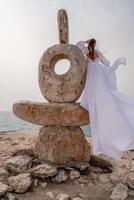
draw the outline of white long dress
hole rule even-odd
[[[99,56],[94,61],[85,56],[87,63],[87,70],[85,86],[83,92],[83,94],[81,98],[80,105],[84,108],[89,111],[90,125],[91,129],[91,133],[93,145],[93,154],[97,155],[101,154],[105,154],[115,159],[119,159],[123,156],[123,151],[134,149],[134,98],[126,95],[118,91],[117,90],[116,70],[120,64],[126,64],[126,57],[121,57],[116,60],[112,66],[110,62],[101,52],[97,50]],[[76,46],[80,48],[86,56],[88,49],[85,45],[85,41],[80,41],[76,43]]]

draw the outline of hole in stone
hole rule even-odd
[[[59,61],[55,64],[54,69],[55,73],[59,75],[63,75],[64,74],[68,71],[69,71],[70,65],[70,61],[67,59],[63,59]]]

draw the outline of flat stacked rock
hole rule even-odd
[[[89,162],[91,158],[91,148],[89,144],[85,138],[84,134],[80,126],[83,125],[89,124],[89,116],[88,111],[81,107],[79,102],[75,103],[79,98],[83,90],[85,84],[87,67],[86,63],[85,58],[81,50],[76,46],[72,44],[68,44],[69,39],[68,28],[68,20],[66,11],[62,8],[58,13],[59,38],[60,44],[56,44],[50,47],[45,51],[40,60],[39,65],[38,77],[39,85],[42,94],[49,102],[40,102],[22,101],[18,101],[13,104],[13,111],[16,116],[28,122],[43,126],[40,130],[39,136],[35,145],[33,149],[35,155],[40,159],[44,161],[49,161],[52,163],[65,164],[71,162]],[[54,70],[55,64],[60,60],[66,58],[71,62],[69,70],[65,73],[61,75],[56,74]]]

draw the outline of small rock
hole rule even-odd
[[[59,194],[56,198],[56,200],[71,200],[70,196],[67,194]]]
[[[12,157],[7,160],[5,164],[5,169],[13,173],[17,174],[23,172],[24,172],[29,168],[31,167],[31,163],[32,157],[31,157],[27,155],[17,155],[19,156]]]
[[[132,172],[128,174],[126,182],[128,186],[132,189],[134,189],[134,172]]]
[[[34,182],[34,186],[37,187],[38,185],[38,179],[35,179]]]
[[[103,174],[99,176],[99,181],[102,183],[108,183],[110,181],[106,175],[104,174]]]
[[[88,183],[87,179],[86,181],[81,175],[80,178],[78,180],[79,183],[83,184]]]
[[[86,197],[85,194],[81,193],[79,193],[78,196],[79,197],[83,199],[87,198]]]
[[[48,183],[46,182],[40,182],[39,185],[41,185],[44,189],[46,187]]]
[[[110,176],[111,181],[114,182],[118,182],[125,183],[126,176],[127,170],[126,168],[116,168],[116,169]]]
[[[79,171],[73,170],[74,171],[70,171],[69,174],[69,179],[72,180],[80,177],[80,175]]]
[[[98,167],[90,166],[90,171],[94,173],[102,173],[104,171],[102,169]]]
[[[32,181],[29,173],[25,173],[27,174],[18,174],[20,175],[10,177],[8,180],[9,185],[13,188],[16,193],[24,193],[28,190],[31,185]]]
[[[1,182],[0,183],[0,196],[4,195],[8,190],[9,186]]]
[[[83,200],[83,199],[79,197],[76,197],[71,200]]]
[[[83,187],[84,185],[85,187],[84,183],[79,184]]]
[[[111,174],[110,177],[110,179],[113,183],[118,182],[119,182],[120,178],[119,180],[119,177],[115,176],[117,175]]]
[[[89,182],[88,185],[90,187],[91,187],[95,185],[91,182]]]
[[[110,196],[110,200],[125,200],[128,196],[128,189],[126,185],[122,183],[118,183],[116,186],[117,187],[114,187],[112,192]]]
[[[32,168],[27,171],[32,174],[33,177],[44,179],[44,178],[51,177],[55,176],[58,172],[57,168],[56,166],[45,163],[41,164]]]
[[[8,175],[8,171],[7,171],[2,167],[0,167],[0,176],[3,175]]]
[[[12,143],[11,141],[11,145],[13,145],[11,146],[18,145],[18,142],[13,141]]]
[[[53,192],[47,192],[46,195],[50,197],[52,199],[54,199],[54,195]]]
[[[69,167],[73,169],[77,168],[78,170],[83,171],[89,169],[90,169],[90,165],[89,162],[85,161],[79,161],[79,162],[74,160],[70,160],[69,162],[68,160],[67,167],[65,165],[66,170],[68,166]]]
[[[20,137],[19,140],[23,140],[24,142],[25,138],[26,137]]]
[[[66,181],[68,178],[67,174],[66,176],[65,170],[61,170],[58,172],[58,176],[57,174],[56,176],[52,178],[52,181],[59,183]]]
[[[128,195],[134,198],[134,190],[129,189],[128,191]]]
[[[7,193],[6,197],[7,197],[8,200],[18,200],[16,196],[15,195],[11,193]]]

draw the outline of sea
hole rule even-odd
[[[15,115],[13,112],[7,111],[1,111],[0,114],[0,133],[6,132],[10,133],[9,132],[15,131],[28,130],[32,130],[39,129],[44,126],[37,125],[27,122],[26,121],[21,119],[16,116]],[[80,126],[82,129],[86,137],[87,136],[91,136],[91,131],[90,124],[86,125]]]

